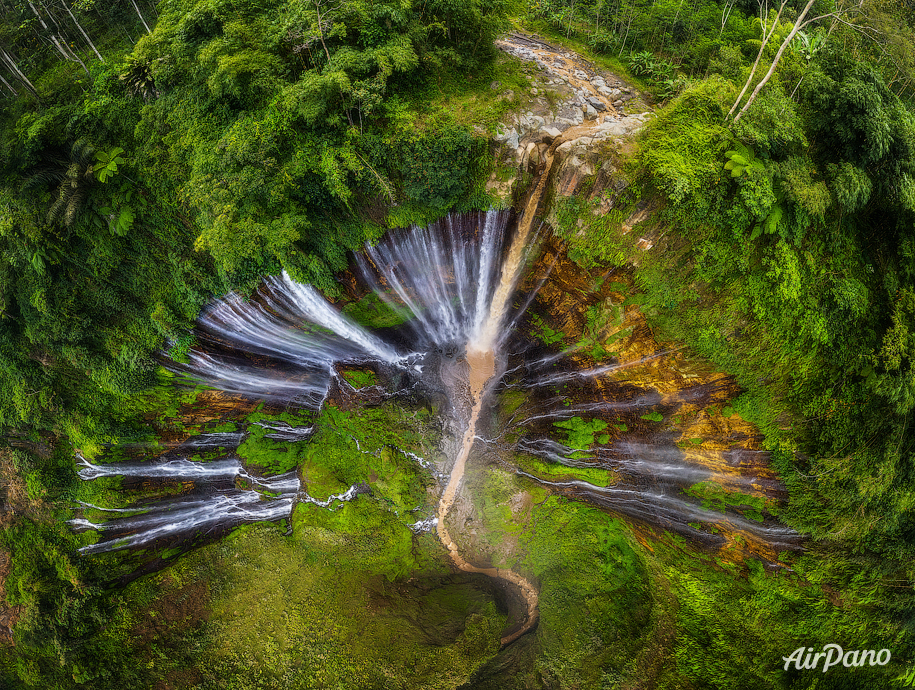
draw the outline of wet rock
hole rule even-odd
[[[500,125],[493,139],[498,142],[504,142],[508,148],[517,148],[519,144],[519,134],[514,128],[502,129],[502,126]]]
[[[596,97],[592,97],[587,98],[588,103],[592,106],[594,110],[602,112],[607,110],[607,106],[603,101]]]
[[[538,167],[542,161],[539,148],[533,148],[530,152],[528,156],[528,165],[534,168]]]
[[[558,112],[557,122],[561,120],[566,120],[572,125],[577,125],[583,123],[583,115],[580,109],[569,107],[564,107]]]

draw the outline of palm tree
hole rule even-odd
[[[94,146],[82,141],[77,141],[72,145],[68,159],[52,158],[29,176],[23,186],[23,193],[51,184],[57,184],[56,197],[47,213],[50,222],[62,222],[67,228],[71,227],[78,217],[88,196],[89,190],[95,181],[94,168],[96,161]]]

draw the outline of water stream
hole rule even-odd
[[[608,487],[561,475],[541,476],[515,464],[515,473],[552,491],[662,528],[693,534],[697,524],[713,525],[765,545],[769,552],[797,546],[797,535],[771,521],[749,520],[732,510],[724,514],[702,507],[682,490],[709,479],[749,492],[778,491],[751,448],[740,456],[733,433],[710,450],[686,450],[671,436],[646,437],[646,411],[668,420],[678,410],[697,409],[727,392],[713,381],[670,390],[646,385],[635,372],[660,367],[671,352],[658,350],[631,357],[595,361],[581,354],[581,345],[555,352],[533,347],[519,335],[519,325],[559,259],[556,254],[539,274],[524,281],[536,253],[537,212],[548,178],[559,136],[544,157],[540,176],[513,233],[508,212],[456,215],[427,227],[396,231],[355,258],[355,272],[363,285],[405,320],[402,325],[372,332],[347,316],[312,287],[297,283],[286,274],[268,279],[249,300],[232,294],[208,307],[198,322],[197,343],[185,363],[167,364],[180,376],[225,392],[283,404],[289,408],[320,410],[334,386],[357,399],[361,393],[342,381],[339,366],[368,366],[379,373],[379,391],[406,390],[441,401],[451,465],[440,469],[412,453],[404,454],[440,480],[441,495],[434,515],[406,525],[416,533],[435,530],[457,568],[501,579],[523,600],[523,617],[502,635],[507,645],[537,625],[538,592],[534,584],[512,570],[477,565],[463,552],[460,522],[451,516],[473,453],[495,453],[510,465],[519,454],[534,457],[563,472],[603,470],[615,479]],[[91,462],[79,456],[80,475],[86,482],[110,476],[189,483],[189,494],[112,509],[83,505],[96,519],[77,517],[72,522],[75,530],[97,529],[101,541],[83,548],[84,554],[146,546],[176,537],[253,521],[287,518],[296,503],[310,503],[330,511],[370,489],[360,484],[320,501],[305,492],[296,473],[264,478],[249,473],[233,453],[251,429],[198,435],[173,444],[159,457],[113,463]],[[576,449],[556,436],[558,425],[582,417],[615,421],[624,432],[598,437]],[[497,408],[498,393],[518,390],[527,398],[484,446],[476,446],[483,411]],[[261,420],[268,438],[287,443],[309,443],[316,427]],[[203,449],[212,449],[207,462],[189,459]]]

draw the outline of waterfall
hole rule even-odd
[[[209,305],[198,320],[197,342],[184,363],[170,362],[166,365],[186,379],[248,398],[278,402],[294,408],[320,410],[343,366],[366,366],[381,373],[372,395],[389,395],[393,388],[447,400],[443,413],[455,449],[446,475],[420,456],[406,453],[444,485],[434,514],[403,524],[415,532],[435,531],[457,568],[502,579],[521,592],[526,618],[502,642],[507,645],[537,623],[538,591],[527,579],[509,570],[479,567],[467,560],[447,527],[475,441],[479,419],[491,392],[499,386],[524,391],[531,401],[513,412],[505,430],[517,432],[512,443],[493,442],[510,462],[530,461],[558,465],[553,477],[591,469],[606,470],[616,483],[604,488],[579,479],[551,480],[517,467],[517,473],[556,492],[650,524],[690,534],[694,523],[713,524],[775,547],[797,544],[797,535],[788,529],[706,509],[684,492],[691,484],[711,480],[756,491],[768,480],[739,474],[739,467],[753,465],[755,451],[724,450],[706,454],[676,446],[670,434],[649,445],[642,436],[626,437],[626,424],[608,425],[621,415],[644,433],[648,420],[665,418],[646,411],[701,401],[717,387],[701,386],[668,394],[632,384],[614,400],[603,395],[616,388],[621,373],[657,363],[672,353],[639,354],[628,361],[593,362],[580,355],[580,345],[527,360],[506,352],[508,341],[546,277],[527,290],[519,311],[512,301],[536,243],[538,207],[559,138],[544,158],[546,165],[514,233],[509,234],[510,213],[501,211],[450,216],[427,227],[396,230],[355,256],[356,276],[404,323],[372,332],[308,285],[298,283],[285,273],[267,279],[249,299],[233,293]],[[73,518],[73,529],[99,531],[103,541],[83,548],[83,554],[143,546],[156,541],[254,521],[287,518],[297,502],[332,510],[370,489],[358,484],[321,501],[307,494],[295,473],[265,479],[251,475],[229,450],[224,457],[205,462],[189,459],[195,449],[238,447],[246,430],[205,434],[179,443],[159,459],[104,464],[78,457],[82,480],[120,476],[194,483],[192,495],[114,509],[82,506],[106,515],[106,521]],[[317,428],[261,419],[267,438],[284,443],[309,443]],[[608,433],[589,443],[586,436],[566,435],[555,426],[577,416],[604,420]],[[360,392],[341,384],[334,395],[360,396]]]

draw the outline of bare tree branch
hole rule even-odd
[[[761,18],[763,38],[759,51],[750,73],[741,91],[727,115],[725,119],[730,118],[738,106],[752,81],[765,50],[767,44],[777,27],[780,16],[788,1],[784,0],[781,5],[771,26],[767,33],[766,25],[768,10],[768,2],[765,0],[761,7]]]

